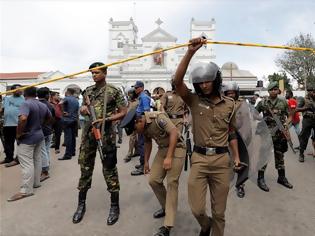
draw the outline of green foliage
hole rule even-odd
[[[300,51],[286,50],[281,56],[276,59],[276,64],[291,76],[295,80],[296,80],[301,88],[304,88],[305,82],[309,78],[314,78],[315,72],[315,53],[308,51]],[[305,34],[299,33],[301,34],[290,41],[288,45],[294,47],[315,48],[315,42],[311,34]]]
[[[288,78],[286,73],[284,71],[280,73],[273,73],[273,74],[268,76],[268,79],[270,83],[274,81],[279,82],[279,80],[283,79],[284,81],[284,86],[285,90],[292,90],[292,87],[290,83],[290,79]]]

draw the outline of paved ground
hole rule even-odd
[[[52,155],[51,178],[45,181],[41,188],[37,189],[34,196],[15,202],[10,203],[5,200],[19,190],[20,178],[20,170],[19,166],[8,168],[0,167],[1,192],[0,197],[0,236],[68,236],[72,235],[105,236],[109,235],[126,236],[151,236],[164,221],[152,219],[152,212],[160,207],[148,184],[146,176],[131,177],[130,172],[137,163],[137,158],[126,164],[122,160],[127,151],[128,138],[124,138],[124,142],[121,146],[118,153],[120,158],[118,165],[121,184],[121,216],[118,223],[110,227],[106,225],[106,220],[110,203],[109,197],[103,177],[101,173],[100,160],[96,162],[92,189],[88,192],[87,210],[83,221],[75,226],[72,222],[72,216],[76,208],[77,200],[77,184],[79,176],[79,167],[77,163],[77,158],[67,161],[57,161],[58,156]],[[315,159],[307,157],[305,163],[300,164],[290,150],[286,156],[287,177],[294,186],[294,190],[288,190],[276,183],[276,173],[273,162],[269,165],[266,175],[266,181],[271,190],[268,194],[259,190],[255,183],[248,181],[246,185],[246,195],[244,199],[237,198],[234,189],[231,189],[226,214],[226,226],[225,235],[230,236],[294,236],[298,235],[309,236],[315,236]],[[199,228],[190,211],[187,201],[187,182],[188,172],[183,172],[181,177],[179,199],[180,197],[176,226],[171,235],[176,236],[191,236],[198,235]]]

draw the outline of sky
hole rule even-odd
[[[155,22],[159,17],[164,23],[160,27],[176,37],[179,44],[188,42],[191,18],[202,21],[210,21],[213,17],[216,22],[215,41],[222,41],[244,42],[277,45],[284,45],[301,33],[311,33],[315,38],[315,1],[311,0],[207,0],[192,0],[186,1],[174,0],[152,1],[148,0],[128,1],[111,1],[91,0],[87,1],[67,0],[48,1],[44,0],[0,0],[0,41],[1,45],[0,72],[42,72],[58,70],[66,74],[83,71],[93,62],[98,61],[106,62],[108,50],[108,22],[111,17],[115,20],[129,20],[132,16],[138,28],[138,43],[141,43],[141,38],[157,28]],[[283,50],[275,49],[213,45],[216,57],[214,62],[221,66],[226,62],[235,62],[241,69],[250,71],[260,79],[280,70],[275,63],[275,59],[283,54]]]

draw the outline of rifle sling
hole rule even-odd
[[[102,124],[101,135],[103,143],[105,140],[104,141],[105,136],[104,138],[105,128],[106,113],[107,111],[107,83],[105,86],[104,98],[103,102],[104,100],[103,116],[102,115],[103,119]]]

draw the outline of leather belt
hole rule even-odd
[[[193,151],[194,151],[201,154],[206,155],[220,154],[228,152],[228,147],[202,147],[195,145],[194,146]]]
[[[183,115],[174,115],[168,114],[168,115],[170,119],[175,119],[182,118],[185,116]]]

